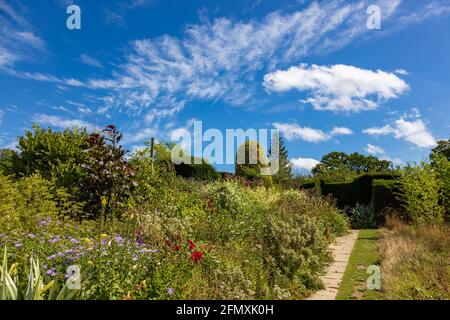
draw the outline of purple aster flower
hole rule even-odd
[[[47,260],[52,260],[58,257],[57,256],[56,254],[53,255],[51,255],[47,257]]]
[[[30,233],[29,232],[28,237],[33,239],[36,238],[36,235],[32,233]]]
[[[171,288],[168,288],[167,291],[168,295],[172,296],[175,292],[175,289]]]
[[[72,237],[70,238],[70,242],[76,244],[80,243],[81,242],[77,239]]]
[[[120,235],[116,235],[118,236],[115,236],[114,240],[118,243],[120,244],[124,242],[124,240]]]
[[[55,276],[56,275],[56,271],[54,269],[51,269],[47,270],[46,274],[51,276]]]
[[[55,243],[60,241],[60,237],[59,236],[55,236],[53,237],[48,241],[51,243]]]
[[[17,248],[21,248],[23,245],[23,244],[19,242],[20,243],[15,243],[15,247]]]

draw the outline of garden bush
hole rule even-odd
[[[419,165],[411,165],[403,169],[401,177],[398,181],[399,189],[397,196],[400,201],[402,206],[405,210],[409,220],[417,224],[442,224],[445,220],[445,208],[442,202],[443,197],[442,193],[443,189],[438,175],[438,171],[433,169],[431,164],[424,162]]]
[[[192,163],[188,164],[183,163],[174,165],[176,174],[184,178],[191,178],[199,180],[213,181],[219,179],[221,175],[214,169],[215,168],[203,160],[199,165],[194,162],[195,158],[193,156],[191,162]]]

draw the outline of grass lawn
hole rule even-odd
[[[361,299],[370,300],[383,299],[381,292],[373,290],[369,290],[366,285],[366,279],[370,276],[367,272],[367,267],[371,265],[379,265],[380,261],[380,257],[378,249],[378,241],[379,237],[377,229],[367,229],[365,230],[360,230],[357,240],[353,249],[336,298],[338,300]]]

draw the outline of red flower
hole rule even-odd
[[[200,261],[203,257],[203,256],[202,252],[198,251],[194,251],[192,255],[192,260],[196,262]]]
[[[188,240],[189,246],[189,250],[193,250],[195,247],[195,245],[193,241],[192,240]]]
[[[181,247],[179,245],[175,245],[174,248],[175,251],[180,251]]]
[[[207,205],[209,209],[212,209],[213,207],[213,202],[210,198],[207,202]]]

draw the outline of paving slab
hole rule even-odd
[[[325,288],[315,293],[305,300],[335,300],[338,290],[341,281],[350,257],[354,245],[357,239],[359,230],[351,230],[347,235],[337,238],[335,242],[328,247],[332,254],[333,262],[325,269],[325,273],[321,278]]]

